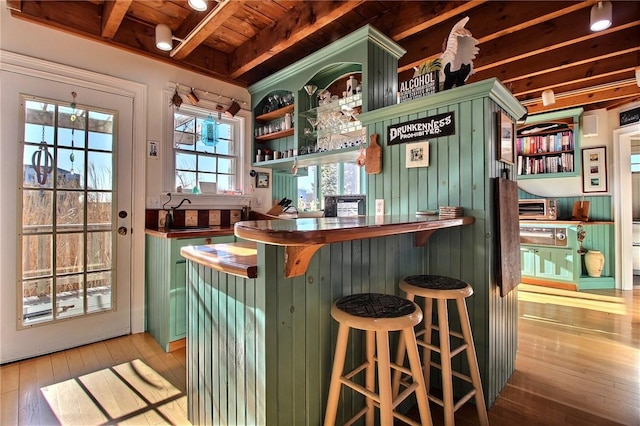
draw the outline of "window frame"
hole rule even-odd
[[[177,189],[175,185],[176,173],[176,150],[174,146],[174,106],[169,103],[174,90],[164,90],[164,96],[167,107],[164,119],[164,127],[166,154],[163,162],[166,172],[163,179],[164,187],[168,192],[175,193]],[[236,189],[240,189],[244,195],[245,189],[244,172],[246,168],[245,162],[246,152],[246,140],[245,118],[238,114],[231,118],[227,117],[223,117],[224,121],[233,123],[234,127],[235,141],[238,144],[235,158],[236,163],[235,182]],[[204,100],[200,100],[197,106],[184,103],[180,106],[179,112],[183,113],[196,115],[202,118],[206,118],[210,112],[215,119],[218,113],[216,109],[217,103]]]

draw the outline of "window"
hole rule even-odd
[[[361,194],[361,188],[363,180],[362,176],[363,170],[354,163],[340,163],[326,164],[318,166],[312,166],[308,168],[308,175],[298,178],[298,209],[311,211],[324,209],[324,196],[329,195],[344,195]]]
[[[173,113],[173,138],[175,159],[175,177],[174,188],[181,188],[186,191],[192,191],[194,187],[199,187],[200,182],[215,182],[219,192],[236,190],[238,170],[242,143],[240,139],[239,120],[220,116],[218,112],[211,113],[205,109],[183,107]],[[202,128],[206,129],[203,139]]]
[[[632,154],[631,157],[631,171],[632,173],[636,173],[640,172],[640,154]]]
[[[64,102],[25,96],[23,130],[23,180],[19,191],[22,201],[20,244],[21,258],[18,297],[22,310],[20,326],[31,326],[111,310],[113,306],[114,255],[113,230],[114,204],[114,162],[116,141],[113,131],[116,127],[117,114],[113,111],[69,107],[68,102]]]

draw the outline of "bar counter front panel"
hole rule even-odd
[[[215,270],[189,260],[187,269],[188,327],[187,336],[189,417],[194,424],[318,425],[322,423],[329,383],[334,348],[338,326],[330,315],[331,303],[343,295],[364,292],[399,294],[398,283],[404,276],[445,268],[468,274],[470,270],[457,247],[462,243],[473,239],[473,225],[437,230],[425,246],[414,248],[414,232],[324,244],[313,256],[304,275],[285,279],[286,246],[257,243],[258,276],[254,279],[243,278]],[[349,390],[344,390],[337,421],[342,422],[352,416],[360,407],[361,397]],[[346,367],[356,365],[363,355],[363,333],[353,332]],[[434,258],[427,253],[432,245],[439,249]],[[429,257],[442,263],[440,267],[429,266]],[[287,227],[292,224],[280,224],[273,221],[272,228]],[[339,230],[333,228],[330,238],[338,239]]]

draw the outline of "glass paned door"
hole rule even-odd
[[[132,247],[132,195],[134,98],[128,93],[99,84],[50,74],[46,77],[18,69],[9,71],[0,69],[0,82],[3,123],[15,123],[0,127],[3,178],[0,199],[14,214],[4,212],[2,275],[5,285],[0,286],[0,362],[14,361],[127,334],[131,331]],[[75,91],[78,99],[72,104],[72,95]]]
[[[24,114],[22,205],[22,242],[21,300],[22,310],[20,326],[30,326],[110,310],[114,307],[115,290],[112,285],[114,224],[114,132],[117,116],[114,111],[100,111],[54,100],[27,97],[23,100]]]

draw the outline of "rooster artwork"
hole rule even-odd
[[[444,82],[443,89],[446,90],[456,86],[462,86],[470,75],[474,73],[473,66],[473,60],[477,55],[479,51],[477,46],[478,40],[474,38],[469,30],[464,27],[469,20],[469,17],[465,17],[455,24],[444,44],[443,53],[441,57],[441,72],[440,79]]]
[[[455,24],[447,38],[443,41],[442,55],[438,58],[426,60],[418,66],[414,67],[414,77],[436,71],[439,72],[438,80],[443,83],[443,90],[449,89],[455,86],[462,86],[470,75],[473,74],[473,60],[477,55],[479,51],[477,46],[478,40],[471,36],[471,32],[464,27],[469,20],[469,17],[465,17]]]

